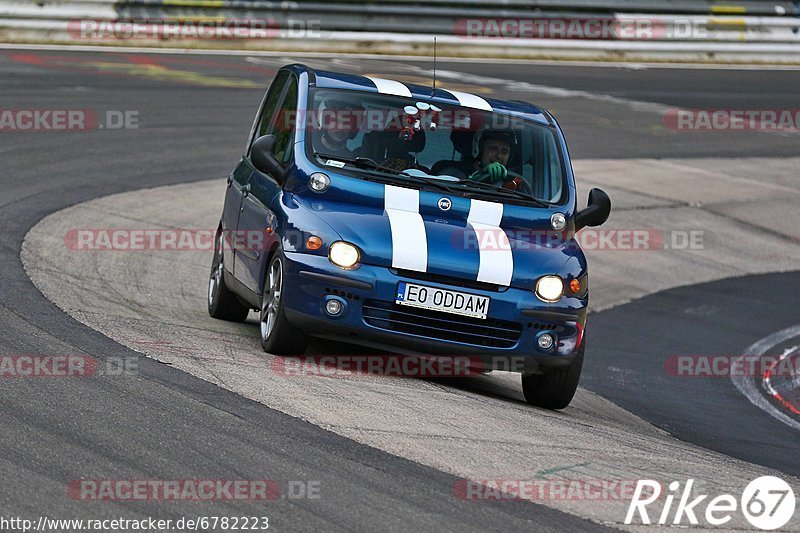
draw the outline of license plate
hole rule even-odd
[[[490,301],[489,297],[471,294],[445,289],[441,289],[403,282],[399,282],[397,287],[395,303],[402,305],[417,307],[460,315],[486,319]]]

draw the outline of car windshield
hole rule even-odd
[[[322,163],[361,175],[374,174],[415,178],[415,183],[455,184],[487,194],[537,199],[538,203],[559,204],[565,201],[564,169],[554,128],[517,117],[463,107],[388,95],[339,90],[319,89],[311,93],[306,120],[308,148]]]

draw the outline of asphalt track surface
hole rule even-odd
[[[334,488],[321,501],[278,501],[267,509],[271,520],[289,530],[334,529],[523,529],[586,529],[600,526],[536,504],[502,502],[477,506],[452,498],[453,476],[364,446],[268,408],[169,367],[145,359],[135,379],[5,381],[0,392],[2,425],[0,471],[7,482],[0,486],[4,515],[70,515],[117,516],[120,512],[169,518],[197,512],[191,503],[86,504],[65,498],[65,483],[82,477],[115,478],[254,478],[268,473],[273,480],[314,479]],[[5,108],[38,109],[138,110],[139,130],[2,134],[3,183],[0,204],[0,253],[4,267],[0,273],[0,353],[85,353],[103,357],[133,353],[65,315],[34,288],[22,267],[18,253],[27,231],[46,215],[71,205],[113,193],[225,176],[242,149],[252,116],[275,67],[241,58],[161,57],[3,50],[0,54],[0,84]],[[722,281],[718,318],[698,320],[682,311],[704,305],[705,290],[660,294],[592,316],[593,350],[608,357],[587,368],[584,384],[681,438],[744,459],[798,475],[796,434],[755,409],[732,389],[716,395],[688,380],[678,383],[704,403],[689,406],[651,373],[672,353],[740,353],[745,347],[796,319],[797,280],[793,274],[761,278]],[[600,85],[616,98],[695,108],[791,107],[796,71],[758,72],[534,66],[523,68],[484,65],[478,70],[494,77],[567,89],[573,98],[559,98],[558,107],[548,105],[546,93],[539,101],[553,110],[566,130],[573,158],[683,157],[726,156],[778,157],[796,155],[797,138],[776,134],[736,133],[675,135],[646,121],[634,110],[604,114],[603,106],[579,94]],[[203,505],[203,515],[262,511],[248,504],[221,502]],[[413,79],[430,66],[404,63],[393,68]],[[637,322],[639,335],[613,335],[620,321]],[[757,314],[750,308],[754,294],[771,294],[775,284],[782,299],[762,297]],[[358,68],[390,74],[388,63],[364,61]],[[631,370],[624,381],[608,379],[619,368]],[[722,326],[747,319],[749,328]],[[645,350],[653,360],[635,359]],[[480,86],[478,77],[461,83]],[[652,328],[666,332],[654,339]]]
[[[638,414],[679,438],[736,457],[795,475],[800,474],[800,456],[796,429],[776,420],[745,400],[728,377],[703,375],[689,378],[673,374],[666,370],[670,358],[679,355],[733,357],[747,353],[747,347],[770,334],[798,324],[797,304],[800,293],[800,274],[771,274],[735,278],[664,291],[616,308],[592,315],[592,342],[602,347],[602,356],[587,361],[582,385],[628,410]],[[771,346],[770,355],[781,355],[783,346]],[[785,347],[797,349],[797,337]],[[618,324],[626,324],[625,334],[620,335]]]

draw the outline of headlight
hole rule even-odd
[[[562,279],[559,276],[544,276],[537,281],[535,292],[537,296],[543,301],[552,303],[558,301],[561,297],[563,293],[564,287]]]
[[[358,248],[350,243],[342,241],[337,241],[330,246],[329,253],[329,260],[335,265],[347,269],[353,268],[359,262],[360,254]]]

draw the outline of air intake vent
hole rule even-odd
[[[406,306],[375,300],[366,300],[363,305],[363,319],[366,324],[373,327],[394,332],[415,335],[441,341],[466,343],[477,346],[496,348],[510,348],[516,345],[520,338],[522,327],[518,323],[491,319],[479,319]]]

